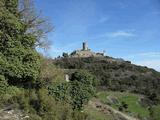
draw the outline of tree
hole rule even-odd
[[[155,92],[150,92],[148,96],[148,98],[154,102],[154,104],[158,104],[160,100],[158,94]]]
[[[96,76],[94,76],[87,71],[85,70],[78,70],[72,74],[71,79],[72,82],[77,81],[82,83],[86,85],[90,85],[95,86],[97,85],[97,79],[94,77]]]
[[[123,108],[126,109],[128,109],[128,104],[123,101],[122,100],[122,104],[121,102]]]
[[[68,53],[63,52],[63,57],[68,57],[69,56]]]
[[[19,0],[19,13],[21,17],[21,19],[26,25],[26,33],[30,33],[34,35],[36,37],[36,41],[35,46],[38,47],[47,49],[49,47],[50,43],[50,42],[47,38],[46,34],[53,30],[53,27],[51,23],[46,18],[42,17],[41,16],[41,12],[37,13],[34,6],[34,1],[32,0]]]
[[[0,96],[6,93],[7,88],[8,86],[7,82],[4,77],[5,76],[0,75]]]
[[[149,109],[150,113],[150,117],[154,120],[160,120],[160,116],[159,113],[160,109],[160,105],[156,105],[158,106],[153,106]]]
[[[66,102],[71,104],[73,109],[76,110],[82,110],[85,104],[86,105],[90,99],[95,93],[95,87],[94,89],[95,82],[95,78],[90,74],[87,71],[83,70],[79,70],[72,74],[71,80],[70,82],[62,83],[56,86],[50,86],[49,89],[49,94],[53,96],[57,101]]]
[[[56,86],[56,85],[65,81],[64,78],[64,73],[62,69],[60,69],[53,64],[52,60],[44,58],[43,58],[41,62],[40,68],[40,72],[39,77],[37,83],[38,83],[37,86],[39,88],[43,87],[44,88],[48,88],[48,87],[53,85]]]
[[[0,14],[0,75],[5,77],[4,78],[10,83],[8,84],[17,85],[21,85],[19,84],[27,85],[28,83],[35,82],[39,74],[40,62],[40,57],[36,50],[35,51],[36,37],[32,32],[27,32],[28,28],[27,29],[27,25],[22,19],[20,14],[19,16],[18,4],[18,0],[1,0],[0,3]]]
[[[94,94],[95,93],[94,84],[95,78],[90,74],[86,71],[84,70],[79,70],[74,73],[73,74],[71,78],[71,84],[70,82],[71,86],[70,95],[72,99],[72,103],[71,103],[73,107],[73,109],[81,110],[84,106],[86,104],[87,104],[90,99]]]

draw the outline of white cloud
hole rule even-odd
[[[117,31],[105,34],[109,37],[132,37],[136,36],[133,32],[120,30],[121,31]]]
[[[149,67],[150,68],[154,68],[155,70],[160,71],[160,59],[156,59],[154,60],[147,60],[139,61],[135,62],[135,64]]]
[[[125,38],[123,37],[127,38],[131,37],[135,37],[138,35],[135,34],[135,30],[133,29],[130,29],[126,30],[121,30],[110,32],[104,32],[106,33],[96,35],[92,37],[88,38],[88,39],[92,40],[91,39],[93,40],[100,39],[104,38],[108,40],[114,40],[111,38]],[[118,39],[113,39],[116,40],[120,40]]]

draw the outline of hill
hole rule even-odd
[[[77,58],[71,57],[65,57],[53,60],[53,63],[60,67],[60,68],[67,69],[69,74],[69,72],[74,70],[75,69],[85,69],[89,71],[91,73],[98,79],[99,83],[99,84],[98,88],[103,89],[107,89],[115,91],[127,91],[146,95],[149,97],[148,98],[155,102],[159,101],[160,91],[160,73],[152,69],[146,67],[138,66],[133,64],[129,61],[125,61],[122,59],[117,59],[107,56],[103,57],[75,57]]]

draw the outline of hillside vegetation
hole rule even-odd
[[[36,48],[46,46],[44,37],[47,32],[45,21],[38,16],[34,10],[33,4],[29,4],[31,0],[0,0],[0,120],[16,120],[20,119],[35,120],[123,120],[122,116],[128,120],[132,120],[133,117],[127,115],[119,111],[138,114],[141,117],[148,117],[154,120],[159,120],[159,111],[160,79],[160,74],[154,70],[143,67],[133,65],[129,62],[108,57],[96,58],[61,58],[53,61],[44,57],[37,52]],[[108,96],[105,94],[117,94],[115,93],[103,93],[104,88],[106,90],[134,92],[135,93],[140,93],[148,96],[141,100],[145,108],[135,103],[140,97],[132,94],[121,96],[116,95],[120,104],[113,104],[107,101],[103,96]],[[92,101],[92,97],[97,97],[97,101],[100,103],[103,109],[97,109],[96,105],[96,101]],[[67,83],[64,78],[66,73],[70,74],[70,79]],[[119,113],[118,117],[112,114],[114,110]],[[97,90],[100,90],[100,94],[96,95]],[[106,103],[111,105],[107,106]],[[108,107],[111,110],[107,110]],[[146,108],[147,105],[148,111]]]
[[[144,96],[136,94],[129,93],[125,92],[111,92],[113,91],[108,92],[102,91],[104,92],[98,92],[97,94],[97,98],[99,98],[102,102],[111,106],[116,109],[133,116],[141,118],[148,118],[150,113],[149,109],[147,108],[150,106],[144,106],[142,103],[141,98],[142,100]]]
[[[124,61],[119,59],[115,59],[107,56],[105,57],[100,57],[80,58],[62,58],[54,60],[53,63],[59,66],[64,69],[74,69],[83,69],[87,70],[95,76],[99,81],[99,85],[101,89],[108,89],[116,91],[128,91],[136,93],[144,94],[146,95],[155,102],[159,102],[160,88],[160,73],[152,69],[145,67],[135,65],[128,61]]]
[[[88,102],[95,92],[95,88],[92,81],[94,78],[92,75],[84,71],[79,71],[75,72],[71,82],[66,83],[64,80],[64,74],[63,70],[59,69],[55,66],[49,60],[45,58],[36,51],[36,48],[39,47],[44,46],[44,37],[48,30],[49,29],[45,30],[46,24],[44,26],[45,20],[39,18],[39,15],[35,14],[36,12],[33,7],[30,0],[0,0],[0,120],[20,120],[24,119],[31,120],[90,120],[89,115],[81,112],[81,111]]]
[[[97,93],[96,97],[102,102],[122,112],[140,119],[148,119],[159,120],[159,116],[160,116],[157,112],[159,108],[160,100],[160,73],[152,69],[146,67],[138,66],[133,64],[132,65],[130,61],[125,61],[122,59],[117,59],[106,56],[107,57],[93,57],[85,58],[81,57],[77,58],[67,57],[60,58],[53,60],[53,64],[54,64],[64,69],[67,74],[72,74],[75,70],[80,69],[84,69],[91,73],[98,80],[98,84],[97,88],[99,92]],[[101,114],[102,118],[103,116],[103,112]],[[94,108],[92,111],[95,112]],[[96,113],[99,114],[99,111]],[[106,92],[109,91],[111,92]]]

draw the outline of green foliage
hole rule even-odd
[[[71,100],[69,92],[70,90],[70,84],[68,83],[62,83],[56,86],[51,86],[47,89],[49,89],[49,94],[53,96],[54,96],[54,98],[58,101],[63,101],[64,103],[64,101],[68,103],[70,103]]]
[[[72,84],[71,90],[70,92],[72,100],[72,103],[71,103],[73,107],[73,109],[75,109],[79,110],[83,109],[84,105],[86,105],[90,99],[94,94],[93,95],[94,91],[93,87],[88,85],[84,85],[84,84],[77,81],[74,81]]]
[[[0,75],[0,93],[1,95],[5,94],[8,86],[7,81],[6,81],[4,76]]]
[[[154,92],[150,92],[148,96],[148,98],[154,102],[154,104],[158,104],[160,101],[160,95],[159,97],[158,93]]]
[[[72,116],[72,120],[94,120],[92,119],[91,118],[87,113],[80,112],[78,111],[74,111]]]
[[[119,111],[127,111],[128,107],[128,104],[123,101],[122,101],[119,107],[118,108]]]
[[[25,21],[28,16],[22,16],[18,10],[18,6],[19,0],[0,0],[0,107],[5,107],[9,105],[15,105],[16,108],[21,110],[25,114],[29,115],[31,120],[87,120],[87,115],[78,111],[73,111],[71,105],[65,102],[66,96],[68,99],[68,95],[64,92],[69,91],[65,84],[60,84],[64,79],[64,74],[62,70],[58,69],[48,60],[43,60],[37,52],[35,48],[41,35],[44,35],[47,31],[42,30],[42,27],[38,27],[43,21],[36,21],[36,25],[37,27],[34,32],[32,25]],[[57,86],[57,91],[54,93],[56,98],[50,95],[48,89],[51,86]],[[29,16],[31,19],[35,16]],[[29,22],[33,22],[30,19]]]
[[[71,103],[73,107],[73,109],[81,110],[84,106],[84,104],[85,106],[93,95],[94,95],[95,91],[93,84],[94,86],[94,77],[90,74],[83,70],[78,70],[80,71],[76,71],[75,74],[74,72],[71,78],[71,87],[70,94],[72,99],[72,103]]]
[[[5,89],[5,93],[3,90],[3,94],[1,91],[0,98],[0,107],[2,107],[6,105],[7,103],[8,105],[8,101],[11,100],[12,100],[12,98],[20,94],[21,93],[21,89],[18,88],[14,86],[7,86]]]
[[[58,68],[54,65],[53,66],[52,61],[44,58],[44,59],[41,60],[40,73],[39,77],[37,81],[37,84],[39,88],[43,87],[47,88],[51,86],[55,86],[60,84],[60,83],[64,82],[64,74],[63,70]]]
[[[57,102],[56,102],[52,96],[48,96],[47,93],[48,95],[48,91],[44,89],[40,89],[42,90],[39,90],[38,94],[39,106],[38,112],[42,118],[44,120],[60,120],[62,119],[67,120],[71,115],[72,110],[71,109],[69,105]]]
[[[74,81],[72,82],[77,81],[83,84],[87,85],[96,86],[97,84],[97,79],[91,74],[87,72],[89,71],[84,70],[80,70],[76,71],[76,72],[72,74],[71,81]]]
[[[103,88],[116,91],[128,91],[136,93],[143,94],[149,96],[153,93],[155,93],[157,95],[156,99],[152,99],[157,101],[157,97],[158,99],[160,95],[159,90],[160,92],[160,83],[159,85],[160,77],[160,73],[155,71],[155,70],[144,67],[134,65],[127,61],[119,61],[116,59],[106,56],[107,57],[100,58],[96,57],[82,58],[63,58],[54,60],[53,63],[54,63],[62,68],[67,69],[72,69],[70,70],[76,69],[74,70],[80,69],[84,69],[88,71],[95,76],[98,81],[99,79],[99,84],[98,88]]]
[[[63,101],[56,101],[55,98],[48,94],[48,90],[43,88],[38,90],[38,91],[34,89],[30,89],[28,90],[21,88],[17,94],[11,97],[10,99],[6,100],[6,105],[13,105],[19,109],[23,110],[23,113],[29,115],[29,120],[89,120],[88,117],[89,117],[86,113],[82,113],[78,111],[73,111],[71,105]]]
[[[3,75],[0,75],[0,106],[6,103],[7,99],[8,100],[14,96],[15,96],[20,93],[20,91],[17,87],[13,86],[9,86],[7,82],[7,81]]]
[[[160,105],[156,105],[158,106],[154,106],[150,108],[150,111],[151,119],[156,120],[160,120],[160,114],[159,113],[160,109]]]
[[[64,57],[68,57],[69,56],[67,52],[66,54],[65,52],[61,55]]]
[[[108,114],[104,113],[104,111],[99,110],[95,108],[92,104],[88,104],[90,105],[86,106],[84,112],[86,112],[89,116],[91,120],[115,120],[115,119],[112,114]]]
[[[122,102],[122,106],[124,109],[128,109],[128,104],[123,101]]]
[[[34,82],[37,78],[39,74],[40,61],[40,57],[38,53],[36,51],[34,47],[35,41],[36,43],[36,38],[35,36],[31,34],[27,34],[26,27],[25,23],[23,22],[17,14],[18,12],[18,0],[8,0],[6,1],[2,1],[0,2],[4,7],[1,8],[0,13],[0,72],[10,84],[16,85],[22,83],[20,84],[24,84],[28,82]]]
[[[5,5],[8,10],[12,13],[16,13],[17,12],[18,2],[20,0],[5,0]]]
[[[141,95],[125,92],[115,92],[109,91],[111,92],[102,91],[97,93],[97,98],[101,100],[103,103],[107,104],[120,111],[124,112],[128,114],[131,114],[137,117],[144,118],[149,118],[149,112],[148,107],[150,106],[145,106],[145,107],[141,105],[140,101],[142,96]],[[143,97],[145,97],[144,95]]]
[[[62,102],[62,103],[55,101],[55,99],[51,96],[48,95],[48,90],[46,89],[41,89],[37,91],[33,89],[28,90],[22,89],[21,88],[21,92],[18,94],[14,96],[8,100],[7,105],[13,105],[13,104],[17,106],[17,107],[25,112],[25,114],[27,114],[29,115],[31,120],[63,120],[71,120],[72,112],[73,112],[70,105]]]
[[[82,110],[84,106],[84,104],[85,106],[93,95],[94,95],[95,91],[94,84],[95,86],[95,78],[90,74],[83,70],[79,70],[74,73],[73,74],[69,83],[62,83],[56,86],[50,86],[49,89],[49,94],[55,97],[56,100],[60,101],[64,101],[71,104],[73,109],[80,110]]]

